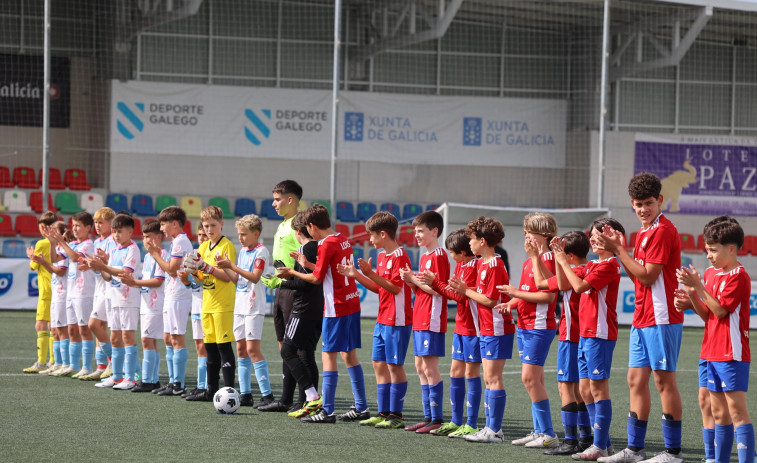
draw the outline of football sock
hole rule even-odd
[[[465,397],[465,379],[461,377],[450,377],[450,385],[449,389],[451,408],[451,422],[459,426],[463,424],[462,420]]]
[[[310,380],[313,386],[317,389],[319,382],[319,373],[318,364],[315,359],[315,351],[311,350],[301,350],[299,353],[300,358],[307,368],[310,375]]]
[[[466,424],[476,429],[482,393],[481,384],[481,377],[474,377],[466,379],[468,388],[466,405],[467,419]]]
[[[741,462],[750,462],[754,461],[755,451],[755,437],[753,423],[746,423],[748,424],[743,424],[735,428],[735,435],[737,447],[738,461]]]
[[[174,349],[173,356],[173,367],[175,382],[180,382],[181,386],[185,387],[186,370],[188,354],[188,351],[186,347],[179,349]]]
[[[54,360],[54,345],[53,347],[54,339],[51,333],[48,337],[48,345],[50,360],[52,363]]]
[[[430,420],[431,418],[431,412],[429,404],[429,385],[425,384],[421,384],[422,396],[422,402],[424,417],[425,419]]]
[[[160,353],[156,346],[156,349],[152,351],[153,353],[153,368],[151,372],[152,383],[159,383],[160,357]]]
[[[37,332],[37,361],[43,364],[47,362],[48,352],[49,347],[50,343],[50,332],[46,330]]]
[[[595,402],[595,414],[594,437],[594,445],[602,449],[607,449],[609,442],[609,432],[612,416],[612,411],[611,400],[607,399]]]
[[[495,432],[501,431],[501,426],[506,404],[506,390],[490,390],[489,394],[490,406],[490,415],[488,427]]]
[[[541,429],[541,433],[550,436],[555,436],[552,424],[549,399],[545,399],[534,403],[537,411],[537,420]]]
[[[541,432],[540,424],[538,420],[538,413],[535,405],[532,401],[531,407],[532,419],[535,434],[540,434]]]
[[[310,402],[311,401],[319,399],[319,395],[315,387],[312,386],[304,390],[306,401]]]
[[[219,380],[221,364],[221,359],[217,343],[205,343],[207,353],[206,370],[207,385],[208,385],[207,389],[210,394],[214,394],[219,388]]]
[[[247,394],[251,393],[251,384],[252,362],[249,357],[240,357],[238,360],[238,370],[240,393],[243,394]]]
[[[564,435],[565,439],[577,440],[577,435],[578,431],[577,427],[578,421],[578,409],[577,404],[575,402],[568,404],[561,409],[561,417],[564,429]]]
[[[727,425],[721,425],[715,424],[715,436],[714,440],[715,456],[716,461],[721,462],[729,462],[734,438],[734,428],[733,424]]]
[[[53,357],[54,363],[58,365],[62,364],[61,355],[61,341],[53,341]]]
[[[109,360],[112,356],[112,342],[109,342],[101,344],[102,351],[105,353],[106,357],[106,362],[103,364],[107,365],[107,360]]]
[[[113,347],[112,352],[112,361],[113,379],[117,381],[121,380],[123,378],[125,354],[125,347]]]
[[[221,358],[221,369],[224,381],[224,386],[233,388],[235,384],[235,365],[236,361],[231,342],[217,344],[219,353]]]
[[[197,362],[198,362],[197,371],[197,389],[207,389],[207,357],[198,357]]]
[[[334,405],[336,389],[338,384],[338,371],[323,371],[323,387],[322,391],[323,401],[323,408],[329,416],[334,413]]]
[[[175,382],[174,369],[174,350],[173,346],[166,346],[166,357],[165,355],[167,366],[169,382],[171,383]]]
[[[142,383],[151,383],[155,382],[152,376],[154,369],[154,356],[155,350],[143,349],[142,369],[144,372],[142,379]]]
[[[705,459],[711,460],[715,460],[715,453],[714,444],[715,432],[714,428],[704,428],[703,426],[702,431],[703,439],[705,455]]]
[[[61,365],[69,365],[70,358],[69,354],[69,350],[70,340],[68,339],[60,339],[60,345]]]
[[[125,346],[124,351],[124,370],[125,376],[127,380],[134,381],[135,377],[135,372],[137,367],[138,361],[138,350],[136,345],[132,346]]]
[[[87,369],[91,369],[94,353],[94,340],[82,340],[82,366]]]
[[[580,438],[586,438],[592,435],[592,428],[593,426],[590,420],[588,409],[588,404],[582,402],[578,404],[577,411],[577,421],[579,433]]]
[[[645,438],[648,422],[645,420],[639,420],[635,412],[629,412],[628,422],[627,423],[628,447],[632,450],[637,451],[645,447]]]
[[[377,404],[378,412],[384,414],[390,410],[389,405],[390,401],[391,387],[391,383],[381,383],[377,385]]]
[[[70,362],[70,367],[77,371],[81,369],[81,364],[82,342],[70,342],[69,348]]]
[[[441,381],[434,385],[429,386],[429,404],[431,411],[432,420],[434,421],[443,420],[443,381]]]
[[[96,347],[95,354],[95,362],[97,366],[98,370],[102,365],[107,365],[107,357],[103,350],[101,345],[99,343]]]
[[[367,400],[365,388],[364,376],[362,366],[360,364],[347,368],[351,381],[351,385],[355,403],[354,404],[358,411],[363,411],[367,409]]]
[[[404,402],[407,390],[408,384],[406,381],[401,383],[391,383],[390,390],[390,411],[396,414],[401,415],[404,408]]]
[[[671,415],[664,414],[662,420],[662,429],[666,450],[670,453],[677,454],[681,452],[682,432],[682,420],[673,420]]]
[[[489,394],[490,390],[486,387],[484,390],[484,406],[485,418],[485,422],[488,426],[489,420],[490,409],[489,404]]]
[[[267,360],[261,360],[253,364],[254,371],[261,395],[264,397],[271,394],[271,389],[269,377],[270,377],[269,372]]]
[[[594,425],[596,422],[596,402],[586,403],[587,412],[589,419],[590,427],[593,433]]]

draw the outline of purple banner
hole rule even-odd
[[[656,174],[662,181],[663,211],[683,214],[757,216],[757,140],[726,137],[680,137],[672,140],[649,141],[637,139],[635,149],[635,173],[648,172]],[[717,143],[703,143],[712,140]]]

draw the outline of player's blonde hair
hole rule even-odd
[[[107,207],[102,207],[96,211],[93,217],[94,220],[112,221],[116,214],[111,208]]]
[[[237,228],[245,229],[252,232],[257,231],[262,233],[262,221],[257,215],[253,214],[248,214],[237,220],[235,224]]]
[[[524,230],[529,232],[547,237],[549,241],[553,237],[557,235],[558,229],[557,223],[554,217],[546,212],[530,212],[524,219],[523,226]]]
[[[219,207],[215,206],[208,206],[202,210],[200,218],[204,222],[213,219],[218,221],[222,221],[223,217],[223,211]]]

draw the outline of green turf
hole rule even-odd
[[[187,403],[184,399],[94,388],[91,382],[21,374],[21,370],[33,362],[35,349],[34,314],[30,312],[0,312],[0,424],[0,461],[39,461],[45,459],[68,461],[280,461],[432,461],[573,461],[566,457],[548,457],[537,451],[509,445],[509,440],[525,435],[531,427],[530,402],[520,381],[518,360],[507,362],[504,379],[508,395],[504,426],[505,445],[473,444],[455,439],[418,435],[399,430],[379,430],[361,427],[354,423],[307,425],[279,413],[264,413],[244,407],[236,415],[217,415],[210,403]],[[697,363],[701,330],[685,329],[679,365],[679,382],[684,408],[683,443],[688,462],[702,459],[701,425],[697,399]],[[625,378],[628,330],[621,329],[611,381],[614,416],[611,434],[616,449],[624,448],[628,394]],[[281,390],[281,363],[274,336],[272,319],[266,318],[263,350],[271,366],[274,394]],[[370,408],[375,409],[375,383],[370,364],[370,344],[373,320],[362,320],[363,348],[358,352],[365,371]],[[409,423],[420,418],[420,389],[410,353],[407,365],[409,385],[405,409]],[[652,383],[652,409],[647,436],[647,449],[650,454],[662,450],[659,398]],[[555,429],[562,435],[557,388],[554,378],[557,345],[555,341],[545,367]],[[346,411],[351,403],[350,382],[341,364],[336,412]],[[449,418],[448,385],[449,357],[440,362],[445,384],[445,416]],[[194,383],[197,357],[191,352],[188,370],[188,382]],[[754,416],[757,395],[750,393],[750,408]],[[483,408],[479,422],[483,427]]]

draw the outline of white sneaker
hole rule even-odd
[[[559,439],[555,436],[551,436],[544,434],[539,434],[537,438],[525,444],[525,448],[551,448],[559,446]]]
[[[538,438],[540,434],[538,434],[533,431],[526,436],[522,438],[516,439],[512,441],[511,442],[512,445],[524,445]]]
[[[602,449],[595,445],[592,445],[584,451],[571,455],[572,459],[578,461],[597,461],[598,458],[603,457],[607,457],[608,455],[607,451]]]
[[[53,375],[56,371],[62,367],[62,364],[53,364],[48,368],[39,372],[40,375]]]
[[[640,462],[646,459],[646,453],[644,449],[642,449],[637,452],[632,450],[628,448],[624,448],[624,449],[620,451],[611,456],[598,458],[597,461],[601,463],[633,463]]]
[[[52,376],[59,377],[69,377],[75,373],[75,370],[69,366],[68,365],[64,365],[64,366],[53,373]]]
[[[122,381],[118,383],[113,386],[113,389],[118,390],[129,390],[135,387],[136,383],[136,382],[131,380],[123,379]]]
[[[90,370],[86,368],[82,368],[82,369],[72,376],[72,378],[77,379],[82,378],[80,377],[84,376],[88,375],[92,373],[91,370]]]
[[[492,429],[486,427],[481,430],[473,434],[467,435],[462,437],[467,441],[471,442],[486,443],[503,443],[504,439],[502,430],[495,433]]]
[[[685,459],[682,451],[677,454],[670,454],[667,450],[662,452],[658,453],[653,457],[649,459],[642,461],[648,463],[683,463]]]
[[[109,377],[102,381],[95,384],[95,387],[102,388],[113,388],[116,383],[112,376],[109,376]]]

